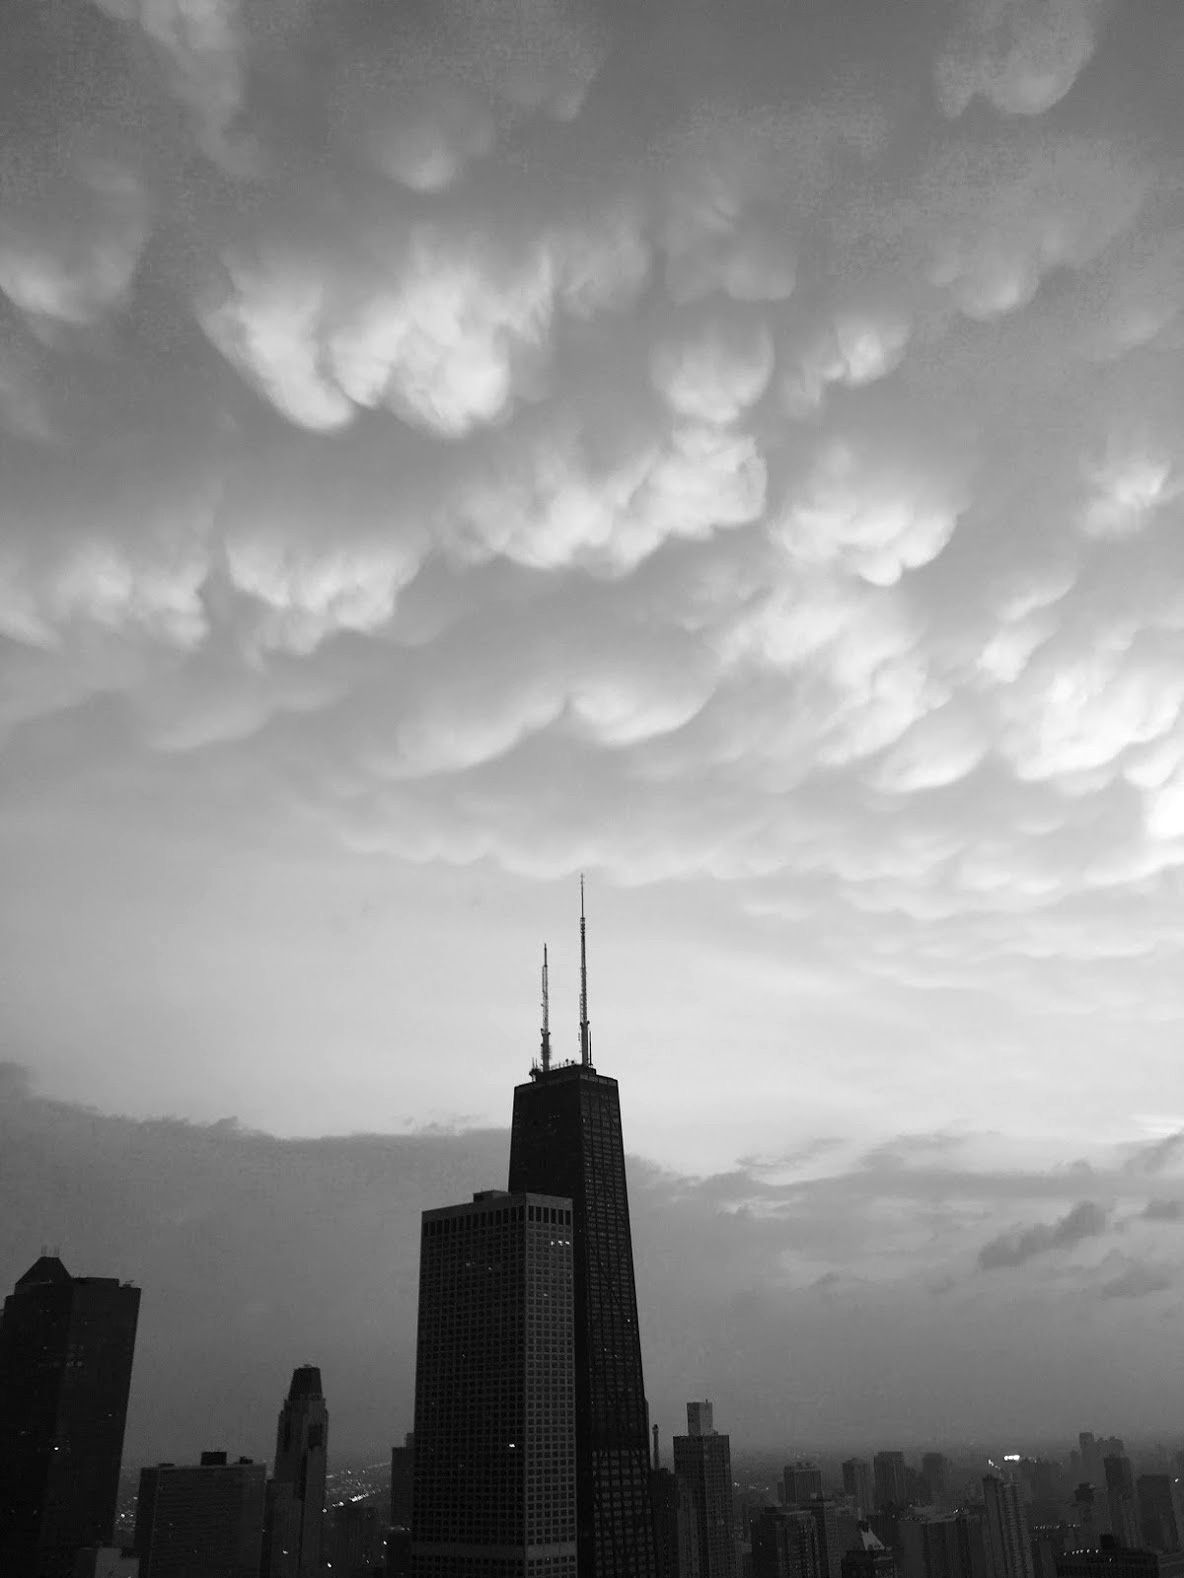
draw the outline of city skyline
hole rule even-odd
[[[149,1462],[227,1441],[265,1457],[260,1431],[295,1364],[321,1364],[342,1451],[381,1452],[410,1425],[417,1212],[501,1177],[513,1085],[537,1041],[536,964],[547,941],[555,1060],[581,1055],[575,881],[587,872],[598,1065],[625,1093],[641,1342],[651,1414],[669,1436],[687,1396],[714,1396],[736,1441],[879,1446],[1100,1426],[1134,1436],[1184,1416],[1170,1344],[1184,1314],[1184,1098],[1179,1077],[1184,809],[1184,222],[1180,214],[1184,8],[1174,0],[431,0],[218,1],[194,26],[186,0],[15,0],[0,23],[0,741],[0,1278],[10,1287],[49,1241],[75,1272],[126,1277],[145,1290],[128,1452]]]

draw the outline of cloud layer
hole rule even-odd
[[[405,870],[494,869],[512,886],[588,869],[614,883],[666,892],[666,916],[712,914],[720,949],[744,942],[812,981],[822,1047],[850,1045],[849,1005],[1023,1070],[1078,1040],[1095,1069],[1133,1024],[1156,1060],[1180,1011],[1178,885],[1184,850],[1182,227],[1174,69],[1184,18],[1085,0],[967,0],[884,21],[883,7],[847,0],[813,20],[779,5],[631,7],[550,0],[428,6],[78,3],[59,11],[22,3],[5,20],[0,221],[0,801],[6,839],[30,855],[27,903],[74,905],[61,850],[125,838],[148,864],[162,842],[206,839],[244,866],[310,849]],[[69,1032],[13,969],[6,1000],[38,1063],[61,1068]],[[146,950],[181,919],[166,893],[136,920]],[[1137,1133],[1157,1076],[1152,1065],[1120,1121]],[[721,997],[699,1011],[718,1039],[733,1020]],[[202,1098],[189,1069],[172,1084],[180,1111]],[[159,974],[136,988],[176,1007]]]

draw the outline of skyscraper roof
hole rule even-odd
[[[56,1255],[42,1254],[37,1260],[15,1283],[17,1288],[55,1283],[59,1284],[68,1283],[73,1280],[61,1260]]]
[[[299,1398],[319,1398],[323,1396],[321,1376],[318,1366],[302,1366],[294,1369],[288,1395],[290,1401]]]

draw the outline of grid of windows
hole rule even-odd
[[[511,1189],[538,1189],[570,1197],[573,1211],[578,1512],[581,1578],[652,1578],[656,1568],[649,1479],[649,1449],[618,1087],[616,1081],[579,1064],[543,1071],[515,1090],[509,1182]]]
[[[481,1197],[468,1205],[424,1213],[421,1250],[412,1515],[412,1568],[415,1578],[517,1578],[574,1578],[576,1533],[572,1211],[567,1199],[525,1195]]]

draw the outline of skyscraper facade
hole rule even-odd
[[[1151,1550],[1163,1554],[1179,1553],[1184,1545],[1184,1518],[1182,1518],[1180,1497],[1173,1476],[1165,1474],[1143,1474],[1135,1481],[1142,1544]]]
[[[993,1474],[983,1478],[986,1546],[991,1578],[1034,1578],[1031,1538],[1021,1497],[1021,1486],[1013,1481],[1004,1481]]]
[[[822,1479],[821,1470],[815,1465],[802,1461],[783,1467],[783,1500],[788,1505],[795,1505],[809,1500],[813,1497],[822,1495]]]
[[[751,1562],[752,1578],[821,1578],[821,1572],[815,1522],[808,1514],[765,1506],[753,1520],[751,1527]]]
[[[422,1224],[414,1433],[411,1571],[418,1578],[576,1578],[576,1456],[574,1348],[573,1209],[569,1199],[539,1193],[486,1191],[466,1204],[424,1212]]]
[[[702,1404],[688,1404],[688,1435],[673,1438],[675,1476],[689,1487],[694,1516],[698,1554],[697,1568],[700,1578],[737,1578],[738,1554],[736,1538],[729,1437],[713,1430],[709,1407],[705,1415]],[[709,1428],[703,1429],[705,1418]]]
[[[390,1524],[394,1528],[409,1528],[411,1520],[411,1504],[414,1456],[414,1432],[407,1432],[402,1446],[391,1447],[391,1464]]]
[[[887,1450],[876,1453],[873,1458],[874,1497],[877,1508],[902,1507],[907,1504],[907,1477],[904,1456],[900,1451]]]
[[[141,1469],[133,1548],[140,1561],[140,1578],[258,1578],[260,1570],[266,1467],[245,1457],[229,1464],[225,1451],[203,1452],[199,1465],[162,1464]]]
[[[656,1558],[649,1475],[649,1447],[618,1083],[596,1071],[591,1062],[584,918],[581,912],[580,1062],[552,1066],[544,968],[544,1017],[541,1060],[514,1093],[509,1174],[509,1190],[541,1192],[571,1200],[574,1259],[574,1318],[579,1578],[656,1578]]]
[[[844,1493],[853,1499],[859,1516],[866,1517],[873,1509],[872,1473],[870,1464],[864,1460],[853,1458],[843,1462],[841,1466]]]
[[[921,1458],[921,1473],[927,1500],[940,1506],[945,1500],[948,1464],[945,1456],[938,1452],[926,1452]]]
[[[841,1578],[841,1559],[842,1555],[837,1508],[832,1498],[817,1495],[796,1503],[787,1503],[787,1508],[804,1512],[813,1519],[816,1529],[819,1563],[821,1578]]]
[[[140,1291],[113,1278],[72,1277],[57,1256],[43,1255],[18,1281],[0,1317],[0,1573],[20,1574],[22,1578],[70,1578],[79,1549],[111,1545],[140,1296]]]
[[[321,1571],[324,1546],[324,1512],[327,1457],[328,1416],[319,1367],[305,1366],[296,1368],[278,1418],[274,1472],[266,1493],[263,1578],[317,1578]]]
[[[1104,1457],[1103,1464],[1111,1531],[1120,1545],[1130,1549],[1138,1546],[1140,1535],[1140,1523],[1131,1460],[1124,1455],[1115,1454]]]

